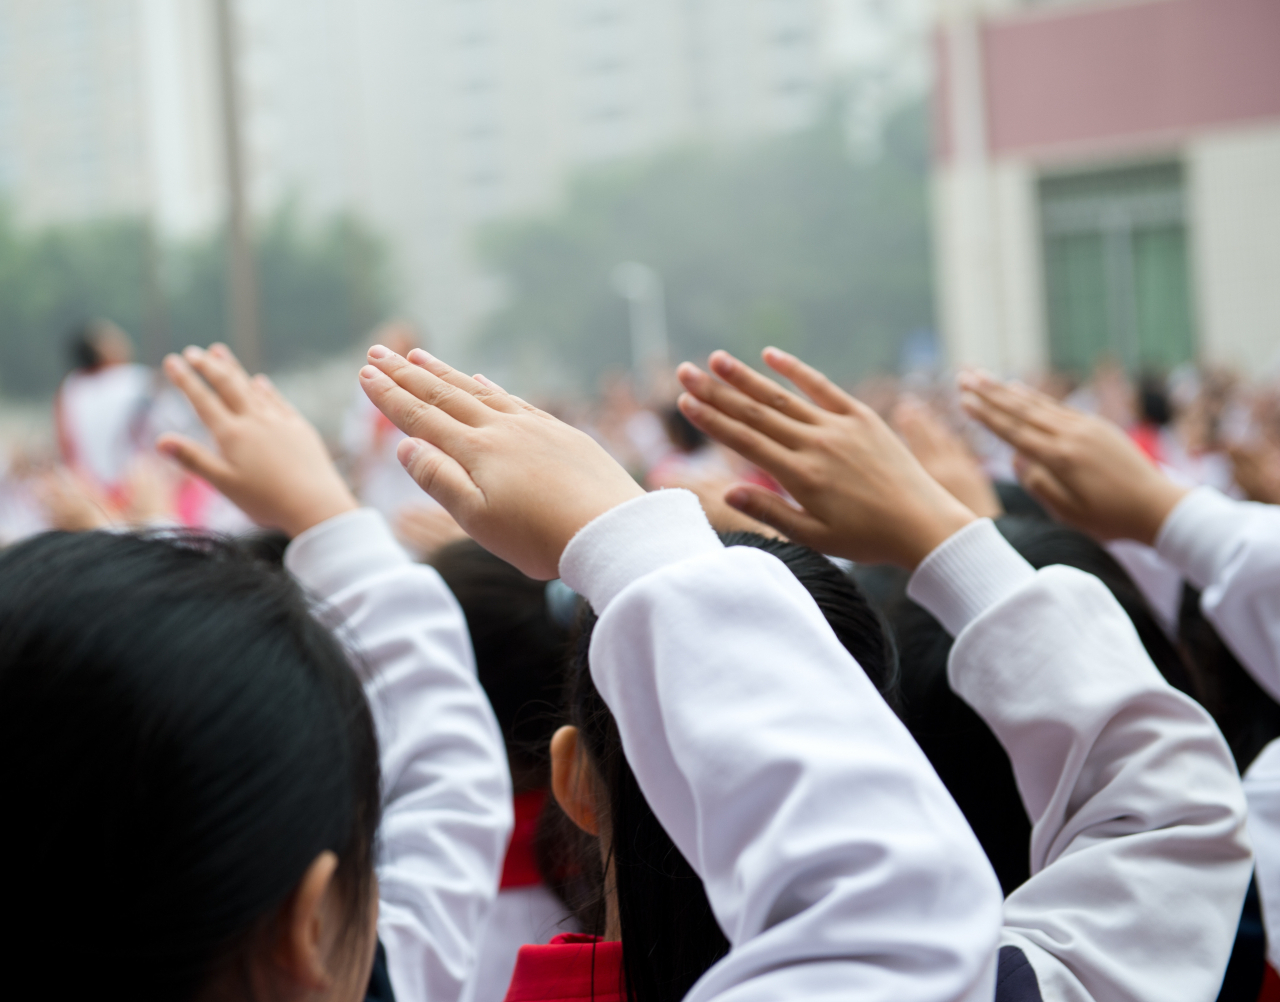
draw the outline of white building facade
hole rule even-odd
[[[1003,373],[1033,373],[1052,367],[1083,375],[1102,358],[1116,358],[1132,370],[1166,370],[1191,359],[1274,375],[1280,348],[1280,6],[1269,0],[942,0],[938,24],[934,194],[939,313],[945,344],[952,364],[979,364]]]

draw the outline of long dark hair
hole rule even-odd
[[[123,535],[49,533],[0,553],[0,792],[7,812],[2,834],[6,894],[25,914],[2,940],[5,969],[42,971],[57,980],[57,995],[88,997],[125,984],[131,999],[191,999],[216,978],[240,978],[277,913],[319,852],[331,850],[339,859],[334,885],[347,917],[345,950],[366,946],[380,797],[377,743],[363,690],[340,644],[310,613],[306,600],[291,580],[232,545],[205,537],[145,538]]]
[[[729,950],[729,944],[716,921],[702,883],[651,810],[624,755],[615,720],[592,681],[587,653],[596,618],[586,606],[568,684],[566,721],[576,726],[587,754],[603,784],[608,801],[611,858],[621,930],[627,997],[635,1002],[676,1002],[684,997],[700,976]],[[726,545],[759,548],[781,560],[812,595],[840,640],[886,699],[896,708],[898,682],[896,654],[881,619],[854,582],[822,555],[798,545],[742,531],[722,536]],[[547,882],[560,890],[586,932],[602,935],[605,923],[605,861],[600,856],[599,841],[581,833],[553,806],[545,817],[539,856]]]

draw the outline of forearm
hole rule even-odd
[[[691,998],[746,998],[991,999],[999,909],[998,886],[963,818],[913,741],[836,638],[807,592],[779,561],[757,550],[722,548],[694,502],[650,495],[600,518],[572,542],[561,565],[565,580],[588,597],[601,615],[591,645],[592,674],[617,720],[628,760],[655,812],[700,876],[733,949],[699,984]]]
[[[475,674],[466,625],[460,610],[435,570],[413,563],[394,541],[382,517],[364,509],[328,521],[297,537],[286,553],[286,566],[327,607],[324,615],[350,646],[368,696],[378,732],[384,791],[379,868],[381,908],[379,926],[396,995],[407,1002],[457,999],[474,962],[476,937],[494,895],[511,823],[509,774],[499,731]]]
[[[1149,659],[1126,615],[1100,581],[1067,567],[1049,567],[1035,573],[988,523],[971,528],[930,556],[913,578],[909,592],[958,636],[947,667],[952,687],[986,722],[1008,753],[1033,828],[1030,848],[1032,875],[1006,902],[1006,941],[1024,947],[1049,998],[1168,999],[1211,997],[1225,968],[1250,870],[1241,791],[1226,744],[1203,709],[1167,685]]]
[[[1206,616],[1255,680],[1275,699],[1280,699],[1280,507],[1233,500],[1204,486],[1188,494],[1164,521],[1156,541],[1156,550],[1202,591],[1201,606]]]

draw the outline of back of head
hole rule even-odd
[[[88,321],[77,325],[68,332],[66,339],[66,346],[69,361],[73,370],[80,371],[89,371],[99,367],[101,360],[96,343],[98,335],[97,321]]]
[[[223,543],[200,537],[164,539],[95,533],[50,533],[0,554],[0,792],[8,815],[2,829],[8,900],[22,906],[22,918],[5,938],[5,967],[56,972],[59,996],[82,998],[121,988],[135,999],[189,999],[220,978],[241,978],[264,932],[315,858],[327,849],[339,857],[335,879],[350,940],[367,931],[372,881],[372,852],[379,811],[377,747],[368,705],[342,648],[311,614],[293,582]]]
[[[717,923],[700,880],[651,810],[624,755],[616,723],[592,681],[587,655],[595,618],[586,611],[568,684],[568,715],[608,794],[611,853],[628,989],[634,1002],[675,1002],[685,996],[696,980],[728,950],[728,942]],[[814,598],[841,642],[893,706],[897,701],[896,654],[876,612],[853,581],[822,555],[799,545],[744,532],[723,535],[725,545],[759,548],[783,561]],[[570,847],[570,860],[544,852],[542,862],[550,884],[568,885],[568,902],[587,932],[604,932],[604,866],[594,840],[574,833],[566,818],[551,822],[553,838]]]
[[[442,548],[431,561],[461,605],[469,628],[480,679],[502,729],[517,790],[545,787],[547,745],[554,729],[570,642],[569,628],[552,617],[547,598],[547,584],[528,577],[469,538]]]

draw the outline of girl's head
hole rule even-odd
[[[5,937],[5,966],[45,971],[58,980],[59,995],[82,998],[121,988],[132,998],[291,997],[305,993],[338,999],[362,998],[376,941],[373,854],[380,809],[377,741],[362,689],[337,641],[309,613],[305,599],[289,579],[223,543],[204,538],[148,539],[116,534],[58,534],[40,536],[0,554],[0,783],[7,821],[1,828],[9,901],[22,903],[23,921]]]
[[[548,820],[543,836],[543,866],[549,881],[563,892],[586,932],[622,940],[628,995],[637,1002],[682,999],[697,979],[728,950],[728,943],[716,921],[701,882],[651,810],[625,758],[615,721],[592,681],[587,655],[595,618],[587,610],[571,670],[567,697],[568,721],[552,739],[552,789],[563,813]],[[768,551],[784,562],[815,599],[836,634],[876,686],[896,708],[897,672],[895,652],[878,616],[855,584],[827,559],[806,547],[737,531],[722,538],[727,545],[750,546]]]

